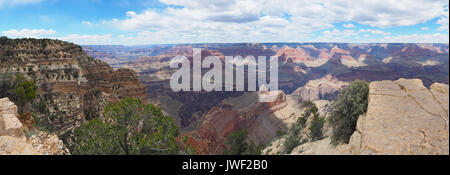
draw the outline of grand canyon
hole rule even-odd
[[[386,173],[396,169],[402,171],[441,171],[450,155],[449,126],[450,107],[449,0],[382,1],[362,0],[86,0],[0,0],[0,157],[2,169],[36,172],[102,172],[119,170],[184,175],[213,174],[260,174],[300,174],[307,171],[315,173],[358,172],[355,168]],[[81,161],[79,166],[64,160]]]
[[[196,154],[223,154],[227,149],[227,137],[236,131],[247,130],[246,142],[263,145],[261,154],[448,154],[449,55],[448,44],[356,44],[334,43],[264,43],[149,45],[143,46],[87,45],[80,46],[59,40],[15,39],[2,38],[0,73],[17,73],[36,83],[39,96],[19,114],[16,106],[7,98],[0,99],[0,146],[0,154],[71,154],[67,147],[73,142],[73,131],[88,121],[102,117],[105,106],[128,97],[138,98],[145,103],[153,104],[160,108],[165,115],[172,117],[180,132],[178,139],[185,138],[185,144],[193,148]],[[279,67],[279,89],[273,102],[259,102],[258,96],[262,91],[173,92],[169,84],[171,76],[177,69],[170,68],[170,60],[176,56],[185,56],[192,61],[192,48],[202,48],[202,59],[211,55],[218,56],[223,62],[224,56],[277,56]],[[333,146],[330,140],[333,130],[331,122],[324,122],[323,135],[319,140],[305,139],[288,153],[284,151],[286,137],[280,136],[291,128],[306,110],[302,103],[307,101],[315,104],[320,114],[328,121],[330,110],[340,91],[355,80],[363,80],[369,83],[369,88],[367,112],[360,116],[349,143]],[[45,121],[46,130],[30,137],[25,137],[41,119]],[[309,132],[306,126],[297,135],[307,137]],[[308,127],[314,121],[310,118],[304,122]]]
[[[248,139],[255,143],[267,145],[277,138],[277,132],[285,130],[302,114],[301,101],[314,101],[326,115],[326,106],[330,105],[340,90],[354,80],[364,80],[375,84],[383,80],[400,81],[401,78],[412,79],[417,83],[409,88],[417,86],[423,89],[438,86],[436,83],[448,84],[449,74],[448,44],[356,44],[334,43],[243,43],[241,44],[190,44],[168,45],[132,46],[100,46],[90,45],[82,46],[85,52],[94,58],[105,62],[115,69],[130,69],[136,72],[140,81],[146,88],[148,102],[156,104],[161,107],[166,114],[174,117],[177,124],[181,129],[183,135],[189,136],[189,142],[196,149],[199,154],[221,154],[225,148],[225,141],[227,136],[234,131],[244,129],[248,130],[249,135]],[[258,92],[172,92],[169,83],[171,76],[176,70],[169,67],[171,58],[181,55],[192,59],[192,48],[202,48],[202,58],[212,55],[217,56],[223,60],[225,56],[278,56],[279,68],[279,94],[276,101],[269,103],[258,103]],[[441,129],[448,131],[448,108],[440,109],[440,114],[446,127]],[[443,94],[448,93],[448,86],[439,84],[443,89]],[[439,151],[448,151],[448,146]],[[369,110],[375,109],[369,105]],[[397,114],[393,111],[390,115]],[[385,108],[391,107],[386,104]]]

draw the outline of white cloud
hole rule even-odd
[[[261,8],[263,12],[268,8],[286,12],[290,14],[294,17],[306,17],[333,23],[340,22],[348,22],[350,21],[372,26],[373,27],[383,27],[406,26],[418,24],[444,15],[445,7],[448,6],[448,1],[444,0],[418,0],[414,1],[406,0],[386,0],[382,2],[371,0],[360,0],[356,1],[350,0],[333,1],[321,0],[292,1],[276,0],[270,3],[264,2],[259,4],[268,4]]]
[[[353,28],[356,26],[350,23],[348,24],[343,24],[343,27],[346,28]]]
[[[18,30],[12,29],[14,30],[3,31],[2,34],[3,35],[13,38],[41,38],[56,34],[57,32],[51,29],[50,30],[40,29],[31,29],[33,30],[27,29]]]
[[[391,33],[377,29],[367,29],[351,31],[347,30],[333,31],[333,24],[344,22],[343,27],[350,29],[357,27],[353,23],[358,23],[379,28],[386,28],[400,26],[410,26],[438,18],[443,18],[438,22],[448,29],[448,1],[438,0],[419,0],[415,1],[403,0],[386,0],[381,3],[377,1],[369,0],[352,1],[348,0],[338,1],[316,0],[293,1],[277,0],[241,0],[237,1],[221,0],[160,0],[163,4],[181,6],[176,8],[170,7],[163,9],[148,9],[139,12],[129,11],[120,19],[104,19],[101,23],[126,31],[132,31],[136,32],[135,38],[144,32],[152,31],[146,34],[152,35],[158,33],[165,37],[154,36],[152,42],[161,43],[167,43],[167,41],[196,42],[258,42],[311,41],[311,35],[317,31],[328,29],[324,37],[337,37],[337,32],[344,35],[339,38],[354,37],[360,34],[385,35],[391,35]]]
[[[321,31],[322,35],[316,37],[313,41],[316,42],[347,42],[353,38],[359,37],[358,36],[358,32],[354,30],[340,30],[335,28],[332,30],[326,30],[322,32]]]
[[[199,43],[203,41],[199,40],[198,41],[199,35],[175,35],[169,31],[149,32],[139,32],[134,35],[124,35],[114,36],[110,34],[102,35],[85,35],[73,34],[62,37],[53,38],[71,42],[82,45],[112,45],[116,44],[125,45],[161,44],[180,43]],[[359,35],[357,31],[351,30],[344,30],[342,31],[336,29],[324,31],[322,36],[319,36],[312,41],[317,42],[343,42],[366,43],[449,43],[449,35],[437,33],[433,34],[425,34],[419,35],[420,34],[393,36],[385,36],[379,39],[371,38],[369,34],[365,34]],[[209,42],[216,43],[220,43],[226,41],[226,37],[220,37],[218,38],[214,38]],[[241,42],[253,42],[245,40],[249,38],[243,38]],[[286,40],[286,42],[298,42],[295,40]],[[257,42],[264,42],[262,41],[254,41]],[[203,35],[209,35],[208,33]]]
[[[322,32],[322,35],[317,37],[312,41],[321,42],[339,42],[362,43],[448,43],[448,34],[441,34],[437,33],[435,34],[413,35],[409,35],[391,36],[391,33],[380,30],[374,29],[347,30],[339,30],[335,28],[332,30],[326,30]],[[382,37],[373,37],[373,35],[377,35]]]
[[[93,44],[91,45],[110,44],[114,44],[113,41],[112,36],[111,34],[101,35],[84,35],[74,34],[70,34],[70,35],[59,37],[53,38],[55,39],[64,40],[62,41],[67,41],[82,45],[88,45]]]
[[[359,32],[362,33],[369,33],[377,35],[391,35],[391,34],[390,32],[386,32],[381,30],[371,29],[360,29]]]
[[[449,43],[449,34],[446,34],[437,33],[433,34],[418,34],[406,35],[392,36],[388,36],[381,39],[380,42],[391,43],[400,43],[398,42],[405,43]]]
[[[444,6],[447,2],[439,0],[419,0],[415,1],[403,0],[386,0],[382,2],[369,0],[351,1],[349,0],[344,3],[330,2],[333,5],[344,9],[348,12],[344,12],[346,19],[374,27],[409,26],[424,22],[435,18],[441,16],[444,10]]]
[[[447,3],[447,6],[446,6],[442,16],[441,17],[437,22],[437,24],[439,24],[442,26],[437,29],[440,31],[445,31],[449,32],[449,7]]]
[[[337,29],[333,29],[335,30],[327,30],[321,33],[325,34],[323,35],[332,36],[338,36],[345,37],[358,35],[358,33],[356,31],[352,30],[343,30],[341,31]]]
[[[347,0],[336,1],[320,0],[297,0],[293,1],[277,0],[159,0],[168,5],[176,5],[161,9],[150,8],[142,11],[129,11],[123,14],[123,17],[116,19],[98,19],[102,22],[82,21],[83,25],[98,27],[105,24],[120,30],[131,31],[130,34],[118,36],[108,34],[100,35],[91,35],[73,34],[59,38],[81,44],[141,44],[182,43],[223,42],[297,42],[320,41],[331,42],[335,41],[344,42],[360,41],[374,37],[379,38],[370,42],[394,41],[399,42],[422,41],[448,42],[448,39],[437,38],[440,36],[448,36],[448,0],[386,0],[382,2],[371,0],[361,0],[357,1]],[[438,31],[447,31],[447,34],[412,35],[393,36],[387,28],[402,26],[411,26],[429,21],[435,19],[440,26]],[[38,38],[55,36],[56,31],[40,29],[36,30],[23,29],[19,31],[15,30],[3,31],[2,34],[11,37],[33,37]],[[39,3],[46,0],[0,0],[0,7]],[[342,24],[343,30],[339,30],[334,27],[336,23]],[[359,27],[366,24],[363,30]]]
[[[427,27],[421,27],[422,32],[423,31],[426,31],[430,29]]]
[[[352,35],[347,35],[340,33],[335,32],[334,35],[327,35],[319,36],[317,39],[318,42],[341,42],[364,43],[449,43],[449,34],[443,34],[439,33],[431,34],[418,34],[406,35],[388,36],[384,36],[380,38],[376,38],[370,37],[372,36],[368,34]]]
[[[265,17],[261,17],[261,18],[257,23],[262,26],[272,26],[283,27],[289,24],[289,21],[285,19],[280,17],[268,16],[263,16]]]
[[[84,25],[91,26],[93,25],[92,22],[86,21],[82,21],[83,26]]]
[[[12,38],[44,38],[57,39],[65,41],[71,42],[82,45],[96,44],[100,45],[107,44],[124,44],[120,42],[118,42],[118,40],[113,40],[113,35],[109,34],[101,35],[88,35],[72,34],[60,37],[54,35],[58,33],[54,30],[50,29],[51,30],[39,29],[32,30],[28,29],[24,29],[20,30],[10,30],[1,32],[2,34],[3,35]],[[127,42],[129,43],[133,42],[131,40]]]
[[[357,38],[355,37],[361,35],[365,37],[371,36],[367,33],[378,35],[390,35],[390,33],[379,30],[371,29],[361,29],[357,31],[353,30],[339,30],[335,28],[332,30],[326,30],[322,32],[324,38],[322,39],[329,38],[336,38],[334,37],[343,38],[350,37]],[[324,41],[323,39],[322,41]]]

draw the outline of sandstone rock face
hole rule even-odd
[[[68,150],[57,136],[53,134],[49,134],[45,132],[40,132],[39,135],[33,135],[28,141],[24,133],[25,128],[19,120],[18,118],[20,117],[17,112],[17,108],[8,98],[0,99],[0,155],[64,155],[68,155],[70,154]]]
[[[17,116],[19,116],[17,112],[17,107],[7,98],[4,98],[0,99],[0,136],[11,136],[19,138],[24,137],[24,133],[23,132],[24,128],[22,124],[19,120]]]
[[[40,153],[34,149],[31,145],[27,143],[26,138],[24,132],[23,133],[24,128],[22,124],[18,118],[17,107],[7,98],[2,98],[0,101],[0,155],[16,155],[20,154],[31,155],[36,155]]]
[[[83,123],[86,119],[85,114],[92,114],[99,115],[97,110],[102,110],[104,106],[103,97],[97,98],[100,103],[91,103],[84,98],[90,98],[90,95],[85,95],[98,91],[106,97],[106,101],[113,102],[126,97],[136,97],[146,102],[146,92],[145,88],[139,81],[137,75],[134,71],[127,69],[123,69],[115,70],[105,63],[94,59],[86,54],[80,46],[62,41],[45,39],[40,40],[36,39],[6,39],[0,46],[0,73],[19,73],[30,79],[34,80],[38,88],[38,96],[33,103],[32,110],[26,112],[33,112],[40,120],[48,120],[52,127],[51,130],[60,135],[72,130]]]
[[[39,155],[41,154],[30,145],[26,140],[26,138],[20,138],[9,136],[0,136],[0,155]]]
[[[422,81],[418,79],[406,80],[408,79],[400,79],[396,81],[381,81],[370,83],[369,104],[367,114],[358,119],[357,130],[353,135],[350,144],[355,154],[439,154],[449,155],[449,130],[448,123],[449,117],[448,108],[449,98],[448,100],[449,90],[448,85],[437,83],[432,85],[429,90],[423,86]]]
[[[318,141],[306,143],[299,146],[294,149],[291,153],[293,155],[342,155],[351,154],[349,151],[348,145],[340,145],[336,146],[336,147],[331,144],[331,140],[330,137],[327,137],[323,139]]]

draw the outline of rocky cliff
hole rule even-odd
[[[92,58],[85,53],[80,46],[58,40],[40,39],[2,39],[0,46],[0,73],[19,73],[24,75],[28,78],[34,80],[38,87],[38,97],[33,103],[32,110],[27,113],[24,117],[31,118],[31,112],[41,120],[47,121],[51,127],[47,128],[61,135],[78,126],[83,122],[91,115],[99,115],[101,112],[105,103],[118,100],[125,97],[137,97],[145,101],[146,97],[145,87],[141,85],[136,75],[133,71],[126,69],[113,70],[110,66],[103,62]]]
[[[367,114],[358,119],[357,130],[351,137],[350,144],[352,147],[352,152],[356,154],[427,154],[436,154],[449,155],[449,86],[445,84],[435,83],[428,90],[419,79],[400,79],[396,81],[381,81],[370,83],[369,104]]]
[[[330,138],[328,137],[318,141],[303,144],[294,149],[291,154],[306,154],[310,155],[327,154],[353,154],[364,155],[368,154],[409,155],[449,155],[449,86],[441,83],[434,83],[427,89],[420,79],[400,79],[395,81],[377,81],[370,83],[368,110],[366,114],[359,117],[356,129],[350,140],[349,144],[339,145],[335,147],[330,144]],[[275,141],[271,149],[282,149],[282,145],[279,141]],[[270,153],[266,150],[269,154],[274,154],[278,151],[271,150]]]
[[[0,101],[0,155],[66,155],[70,154],[68,150],[63,143],[56,135],[47,133],[45,132],[41,132],[36,135],[32,135],[28,140],[24,132],[28,130],[22,125],[22,124],[19,120],[19,115],[17,112],[17,107],[7,98],[2,98]]]

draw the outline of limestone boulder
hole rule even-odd
[[[24,139],[11,136],[6,136],[2,135],[1,137],[0,135],[0,155],[40,155],[40,153],[36,150],[29,144]]]
[[[32,135],[28,140],[24,132],[26,129],[19,120],[19,116],[16,105],[7,98],[2,98],[0,101],[0,155],[69,155],[70,153],[61,140],[59,140],[57,135],[44,132],[40,132],[36,135]]]
[[[27,143],[26,138],[24,132],[24,128],[22,124],[18,118],[19,116],[17,112],[17,107],[7,98],[2,98],[0,101],[0,155],[32,155],[39,154],[31,145]]]
[[[358,119],[357,130],[352,137],[350,144],[355,154],[377,154],[424,155],[449,154],[448,101],[449,89],[448,85],[437,83],[433,84],[428,90],[424,85],[420,79],[400,79],[396,81],[382,81],[372,82],[370,86],[368,110],[366,115]]]
[[[19,138],[25,137],[23,132],[24,128],[18,117],[19,115],[17,112],[17,107],[7,98],[3,98],[1,99],[0,100],[0,136],[11,136]]]

